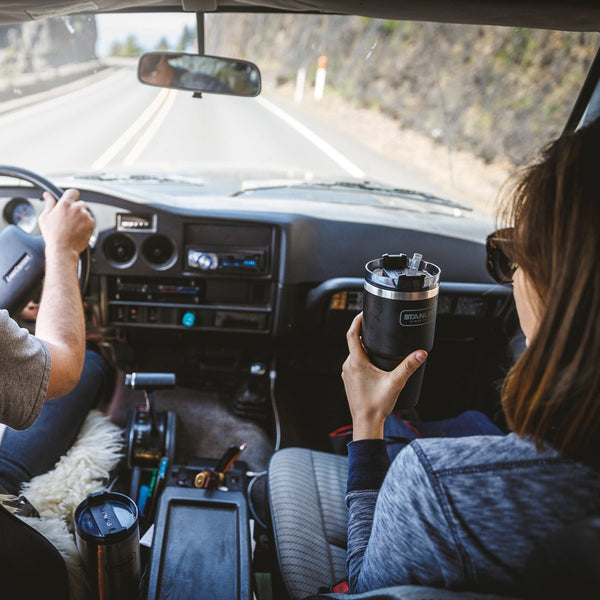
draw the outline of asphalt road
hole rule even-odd
[[[0,116],[2,143],[0,147],[0,163],[20,166],[47,175],[57,172],[128,169],[151,174],[159,170],[202,173],[205,168],[241,166],[264,170],[281,169],[283,175],[320,177],[324,175],[346,180],[369,179],[408,188],[441,194],[434,186],[322,121],[317,121],[292,103],[263,95],[254,99],[205,94],[201,99],[193,98],[190,93],[144,86],[138,82],[133,68],[124,68],[63,95],[49,98]]]

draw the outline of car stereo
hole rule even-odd
[[[259,274],[264,273],[267,265],[267,254],[266,250],[259,249],[245,250],[236,250],[228,249],[224,251],[214,251],[210,249],[191,247],[187,249],[186,260],[186,266],[191,269],[208,272],[217,272],[230,273],[234,272],[251,273]]]

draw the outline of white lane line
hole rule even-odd
[[[92,169],[103,169],[127,145],[160,108],[168,96],[169,89],[161,89],[153,101],[144,111],[118,139],[92,164]]]
[[[297,131],[312,143],[353,177],[358,178],[364,178],[367,174],[314,132],[291,116],[286,112],[271,102],[262,97],[257,97],[256,100],[261,106],[270,111]]]
[[[130,166],[134,164],[150,143],[170,111],[174,103],[177,93],[175,89],[169,89],[168,95],[156,116],[150,125],[129,153],[125,158],[122,164],[125,166]]]

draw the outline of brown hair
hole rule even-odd
[[[600,468],[600,121],[572,133],[565,134],[545,149],[540,161],[526,169],[511,190],[509,204],[500,215],[515,227],[506,251],[512,261],[519,265],[531,281],[539,297],[539,326],[525,351],[509,373],[504,384],[502,401],[505,414],[512,430],[523,436],[531,436],[539,446],[546,442],[567,456]]]

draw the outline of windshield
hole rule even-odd
[[[230,191],[311,182],[369,182],[436,196],[479,210],[491,211],[500,186],[510,172],[533,156],[536,149],[561,133],[598,45],[598,34],[530,30],[517,28],[420,23],[332,15],[228,14],[206,16],[205,53],[256,62],[262,73],[262,93],[256,99],[204,93],[199,99],[189,92],[146,86],[137,81],[137,60],[142,52],[157,50],[196,52],[196,22],[194,14],[73,16],[0,27],[0,125],[3,139],[0,162],[25,167],[44,174],[77,173],[102,177],[185,177],[198,181],[237,181]]]

